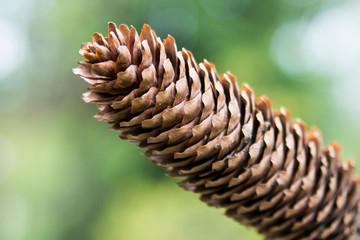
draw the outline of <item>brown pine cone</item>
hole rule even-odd
[[[170,35],[163,43],[148,25],[144,25],[140,37],[133,27],[129,30],[126,25],[117,26],[113,23],[109,23],[108,37],[104,38],[100,33],[94,33],[92,42],[82,44],[80,54],[87,60],[79,62],[80,66],[72,71],[91,84],[84,96],[85,102],[95,102],[100,111],[95,117],[99,120],[108,122],[112,128],[121,132],[120,137],[129,140],[146,149],[146,155],[150,157],[151,161],[167,170],[170,176],[186,178],[179,185],[185,189],[201,194],[201,200],[212,206],[226,208],[226,215],[246,225],[254,227],[268,239],[350,239],[356,229],[356,219],[360,194],[359,181],[352,178],[353,163],[349,161],[342,163],[339,156],[340,147],[333,142],[323,150],[320,133],[315,128],[307,133],[305,124],[298,120],[291,122],[289,113],[284,109],[273,113],[270,100],[263,96],[255,100],[253,92],[246,84],[240,90],[234,76],[228,73],[218,77],[214,65],[206,61],[198,65],[190,52],[186,50],[178,51],[174,40]]]

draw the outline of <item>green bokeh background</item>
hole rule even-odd
[[[0,77],[0,181],[0,239],[11,240],[110,239],[140,239],[173,240],[262,239],[255,232],[225,217],[222,210],[208,207],[198,199],[197,195],[184,191],[175,185],[180,179],[169,179],[163,170],[153,164],[133,145],[118,138],[116,132],[109,130],[107,124],[98,122],[92,117],[96,112],[96,107],[81,100],[81,95],[88,85],[70,71],[81,58],[78,51],[82,42],[91,41],[92,32],[107,33],[107,21],[135,26],[139,31],[144,23],[149,23],[159,36],[164,38],[169,34],[175,37],[178,47],[191,50],[199,63],[205,58],[214,63],[219,74],[229,70],[237,77],[239,84],[246,82],[252,87],[257,95],[266,94],[273,102],[275,108],[286,107],[294,117],[301,117],[310,127],[316,125],[322,130],[325,145],[335,139],[342,144],[344,158],[351,156],[360,164],[358,112],[354,113],[344,110],[333,97],[331,90],[333,82],[328,76],[310,73],[286,74],[271,57],[270,46],[274,33],[282,24],[304,18],[311,19],[323,9],[338,5],[337,1],[247,0],[185,0],[181,1],[109,0],[22,0],[0,0],[2,18],[21,26],[27,43],[25,59],[16,71],[5,77]]]

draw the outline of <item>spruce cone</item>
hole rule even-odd
[[[72,71],[91,84],[84,96],[85,102],[96,102],[100,112],[95,116],[97,120],[109,122],[112,128],[121,132],[120,137],[135,143],[146,150],[145,154],[150,157],[151,161],[167,170],[170,176],[186,178],[179,185],[185,189],[201,194],[201,200],[212,206],[226,208],[226,215],[246,225],[254,227],[268,239],[350,239],[356,230],[356,219],[360,194],[359,180],[351,178],[354,167],[351,161],[340,163],[340,147],[333,142],[323,150],[319,131],[315,129],[307,132],[305,124],[298,120],[291,122],[289,113],[284,109],[273,113],[270,101],[264,96],[254,99],[253,91],[245,84],[240,90],[234,76],[228,73],[218,77],[214,65],[206,61],[198,65],[190,52],[186,50],[178,51],[174,40],[170,35],[163,43],[148,25],[144,25],[140,37],[133,27],[129,30],[126,25],[117,26],[109,22],[108,35],[105,39],[100,33],[94,33],[92,42],[82,44],[80,54],[87,60],[79,62],[80,66]]]

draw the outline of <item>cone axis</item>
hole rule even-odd
[[[298,120],[291,122],[290,115],[285,109],[273,112],[270,100],[263,96],[255,99],[252,89],[245,83],[240,90],[234,76],[228,73],[219,77],[213,65],[207,61],[197,64],[191,53],[185,49],[178,51],[174,39],[170,36],[162,42],[148,25],[144,25],[140,37],[134,28],[129,29],[126,25],[117,26],[109,22],[107,38],[96,32],[93,36],[93,41],[82,44],[80,54],[85,58],[73,72],[92,84],[83,96],[84,102],[95,102],[100,111],[95,117],[98,121],[105,121],[112,125],[113,129],[120,131],[120,137],[135,143],[146,150],[145,154],[150,157],[151,161],[167,170],[170,176],[185,178],[179,185],[183,188],[201,194],[201,200],[212,206],[226,208],[226,215],[246,225],[254,227],[268,239],[350,239],[356,229],[356,217],[358,212],[359,194],[359,180],[352,177],[354,167],[352,161],[340,162],[340,148],[335,142],[323,149],[319,130],[313,129],[307,132],[305,124]]]

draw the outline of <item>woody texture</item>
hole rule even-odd
[[[252,89],[246,83],[239,88],[235,77],[229,73],[218,75],[213,64],[205,61],[197,65],[191,52],[184,50],[178,51],[174,40],[170,35],[163,42],[148,25],[144,25],[140,37],[134,28],[129,29],[126,25],[117,26],[109,22],[107,38],[98,33],[93,34],[92,42],[83,43],[79,52],[85,59],[72,71],[92,85],[83,96],[84,101],[95,103],[100,111],[95,116],[96,120],[109,122],[114,130],[120,131],[120,137],[130,141],[145,149],[145,154],[156,164],[164,168],[170,176],[184,178],[179,184],[182,188],[200,194],[200,199],[211,206],[225,208],[226,215],[243,224],[253,227],[268,240],[279,239],[350,239],[356,231],[356,220],[360,195],[359,180],[353,178],[354,163],[350,160],[342,162],[340,158],[340,148],[335,142],[326,147],[322,146],[320,131],[316,129],[307,130],[306,125],[299,120],[292,121],[288,112],[284,108],[273,112],[270,100],[265,95],[255,99]]]

